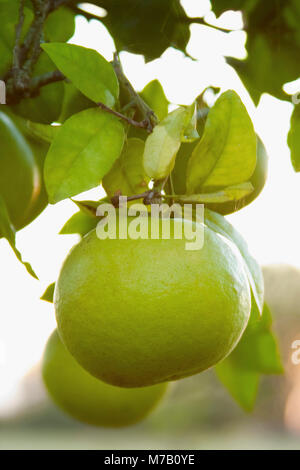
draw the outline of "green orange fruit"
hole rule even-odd
[[[55,330],[49,339],[44,354],[42,371],[44,382],[49,393],[55,403],[67,413],[77,419],[92,425],[114,427],[119,427],[133,424],[145,418],[157,405],[165,394],[168,384],[161,384],[151,387],[132,389],[127,389],[111,386],[95,378],[80,366],[63,345],[56,330]]]
[[[231,242],[202,224],[180,219],[171,219],[170,239],[151,239],[150,218],[148,228],[141,229],[144,239],[98,239],[96,229],[86,235],[78,245],[73,248],[64,262],[55,290],[55,306],[59,333],[66,347],[81,365],[94,376],[112,385],[126,387],[140,387],[177,379],[198,373],[214,365],[230,353],[239,340],[247,324],[251,306],[250,290],[241,255]],[[188,240],[184,233],[182,239],[176,239],[174,235],[179,226],[192,229],[199,234],[204,232],[204,243],[201,249],[196,250],[186,249]],[[128,227],[135,220],[128,217]]]

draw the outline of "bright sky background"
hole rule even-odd
[[[269,176],[264,191],[256,201],[246,208],[228,218],[245,237],[252,252],[261,264],[280,263],[289,263],[300,267],[300,226],[299,221],[300,175],[293,172],[286,140],[292,106],[289,102],[283,102],[264,94],[256,110],[235,72],[225,62],[223,55],[231,55],[242,59],[246,53],[244,48],[245,34],[239,30],[226,34],[198,25],[191,25],[191,39],[186,51],[198,61],[193,61],[174,49],[167,50],[161,58],[145,65],[143,57],[123,52],[121,58],[125,72],[136,89],[142,89],[152,78],[160,79],[170,103],[190,104],[207,85],[221,86],[222,92],[229,88],[234,89],[240,94],[269,153]],[[41,282],[33,280],[18,262],[5,240],[0,241],[0,415],[6,413],[14,407],[18,399],[18,384],[26,372],[40,359],[46,340],[55,326],[53,306],[38,299],[48,284],[56,279],[63,260],[71,247],[77,240],[77,236],[67,236],[57,235],[64,223],[77,210],[71,201],[64,201],[54,206],[49,206],[39,218],[19,233],[17,238],[18,246],[26,260],[30,260]],[[83,17],[77,17],[76,33],[71,42],[96,49],[108,60],[112,59],[114,44],[106,29],[96,21],[87,22]],[[207,12],[207,21],[216,22],[208,1],[183,0],[182,4],[190,16],[199,16]],[[238,30],[241,26],[241,15],[231,12],[223,15],[216,24],[233,27]],[[98,188],[83,196],[98,199],[100,195]],[[299,82],[289,87],[290,94],[300,89]]]

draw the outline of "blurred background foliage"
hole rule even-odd
[[[266,300],[272,311],[274,327],[279,343],[285,369],[285,374],[281,376],[264,376],[260,382],[257,402],[254,411],[250,414],[246,413],[233,401],[224,388],[220,386],[214,372],[210,370],[201,374],[173,383],[168,397],[153,414],[142,423],[122,431],[97,428],[86,426],[69,418],[58,410],[47,397],[40,376],[40,364],[33,368],[23,380],[18,410],[12,416],[0,419],[0,448],[16,447],[21,448],[81,448],[85,449],[130,448],[286,448],[300,448],[299,440],[300,426],[300,403],[299,399],[300,379],[300,367],[293,364],[291,360],[292,351],[291,346],[293,340],[300,338],[299,309],[300,270],[288,265],[270,265],[263,268],[266,292]]]

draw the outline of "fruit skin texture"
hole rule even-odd
[[[67,413],[77,419],[86,423],[99,426],[118,427],[130,425],[142,420],[158,403],[165,394],[168,384],[161,384],[151,387],[132,389],[127,389],[111,386],[93,377],[79,365],[63,345],[56,329],[49,338],[44,355],[42,368],[43,380],[53,401]]]
[[[29,213],[40,191],[40,181],[38,169],[31,149],[25,139],[9,116],[0,111],[0,194],[3,198],[6,204],[12,223],[17,230],[23,227],[27,222]]]
[[[130,387],[146,386],[161,382],[179,379],[202,371],[214,365],[230,353],[240,338],[247,324],[251,306],[250,289],[240,254],[234,245],[222,236],[205,227],[203,249],[191,251],[185,250],[185,239],[113,239],[99,240],[94,229],[72,249],[64,263],[55,289],[55,306],[59,333],[65,345],[80,364],[96,377],[117,386]],[[175,225],[182,223],[182,219],[171,219],[171,234]]]

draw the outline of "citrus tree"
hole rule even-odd
[[[36,276],[30,264],[24,261],[16,246],[16,232],[36,218],[45,207],[101,185],[107,195],[99,201],[73,200],[79,209],[64,225],[60,234],[79,234],[82,239],[67,257],[57,282],[49,286],[42,298],[55,304],[58,332],[51,338],[44,358],[44,380],[54,400],[70,413],[86,421],[108,425],[109,419],[99,407],[107,400],[111,407],[111,425],[134,422],[147,414],[165,390],[165,383],[215,367],[217,375],[236,401],[246,410],[253,409],[260,375],[282,373],[282,367],[272,328],[271,314],[264,302],[263,277],[259,266],[249,252],[244,240],[224,216],[241,209],[255,199],[263,188],[267,174],[267,153],[240,98],[232,89],[221,93],[212,87],[217,99],[210,108],[201,89],[196,100],[187,107],[173,103],[171,112],[163,88],[157,80],[152,81],[142,90],[135,90],[123,72],[119,51],[143,55],[147,62],[157,58],[170,46],[185,53],[192,23],[231,32],[206,23],[205,18],[189,18],[178,0],[96,0],[89,2],[106,9],[106,16],[100,17],[87,11],[75,0],[0,0],[0,76],[6,86],[6,103],[0,106],[0,230],[30,274]],[[291,100],[282,88],[285,83],[298,78],[300,6],[298,1],[214,0],[211,7],[217,16],[230,9],[242,11],[247,39],[247,59],[226,59],[234,67],[256,105],[264,92],[283,100]],[[97,229],[108,203],[120,211],[120,197],[126,196],[130,207],[136,200],[146,208],[147,219],[154,204],[192,206],[193,220],[172,218],[170,239],[147,239],[150,231],[141,223],[137,239],[99,240]],[[114,40],[116,51],[111,63],[94,50],[68,43],[75,30],[75,17],[79,15],[102,22]],[[180,240],[174,235],[181,222],[203,230],[205,244],[197,251],[185,250],[186,236]],[[295,105],[288,140],[295,170],[300,170],[299,106]],[[130,399],[138,404],[131,416],[124,415],[114,402]],[[198,221],[195,210],[196,204],[204,204],[203,219]],[[80,383],[80,397],[70,393]],[[89,401],[84,410],[79,404],[85,400]],[[63,358],[65,370],[59,369]]]

